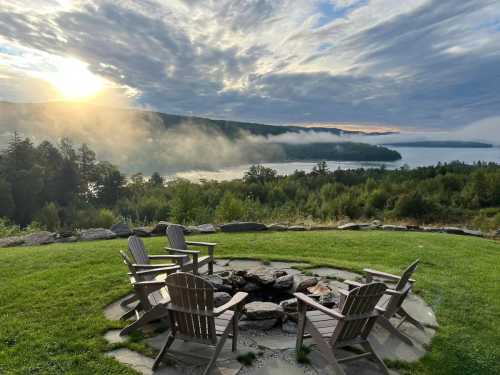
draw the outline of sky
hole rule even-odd
[[[170,113],[276,124],[329,124],[342,123],[410,131],[419,130],[448,131],[471,129],[471,124],[488,123],[490,128],[500,125],[500,0],[193,0],[143,1],[1,0],[0,5],[0,101],[39,102],[55,100],[98,100],[104,103],[116,103]]]

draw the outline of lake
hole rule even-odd
[[[500,163],[500,147],[488,148],[425,148],[403,147],[390,147],[402,154],[402,159],[395,162],[352,162],[328,161],[327,163],[330,170],[343,169],[372,168],[379,168],[385,165],[387,169],[396,169],[406,165],[412,168],[435,165],[439,162],[444,163],[458,160],[467,163],[471,164],[478,161],[493,162]],[[194,181],[202,179],[213,180],[228,180],[242,178],[245,171],[247,171],[250,165],[241,165],[239,166],[226,168],[216,171],[196,171],[180,172],[170,177],[181,177]],[[316,164],[316,162],[288,162],[286,163],[263,163],[264,166],[277,170],[279,174],[284,175],[291,174],[296,170],[310,171]]]

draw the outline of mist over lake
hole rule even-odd
[[[458,160],[468,164],[472,164],[479,161],[500,163],[500,147],[486,148],[445,148],[423,147],[389,147],[393,150],[398,151],[401,155],[403,159],[393,162],[360,162],[338,161],[326,161],[330,170],[343,169],[372,168],[379,168],[384,166],[388,169],[395,169],[400,168],[406,165],[412,168],[435,165],[440,162],[447,163]],[[240,166],[225,168],[215,171],[206,171],[196,170],[177,173],[166,177],[169,178],[180,177],[194,181],[202,179],[222,181],[241,178],[250,166],[250,164],[240,165]],[[277,170],[278,174],[285,175],[291,174],[296,170],[310,171],[317,162],[304,162],[269,163],[263,163],[264,166]]]

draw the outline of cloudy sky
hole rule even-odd
[[[24,102],[92,98],[125,98],[130,105],[172,113],[281,124],[341,123],[376,124],[403,129],[452,130],[500,116],[500,0],[193,0],[143,1],[1,0],[0,5],[0,100]]]

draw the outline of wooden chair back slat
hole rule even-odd
[[[409,281],[413,274],[416,270],[419,264],[420,260],[418,259],[410,265],[404,272],[401,277],[395,288],[395,290],[402,290],[406,285]]]
[[[134,235],[131,235],[128,240],[128,247],[131,254],[137,264],[151,264],[145,248],[144,243],[142,239]]]
[[[204,342],[212,344],[216,344],[217,340],[215,325],[215,320],[212,315],[214,307],[214,289],[212,285],[204,279],[188,273],[177,273],[168,276],[166,282],[171,301],[168,308],[172,312],[171,317],[173,320],[170,325],[175,326],[176,332],[184,337],[192,338],[199,342]]]
[[[350,291],[342,306],[340,311],[346,318],[340,320],[332,336],[331,341],[332,345],[342,341],[348,341],[360,338],[366,338],[374,324],[378,314],[375,308],[377,304],[387,288],[383,283],[371,283],[354,289]]]
[[[187,250],[187,245],[185,239],[183,226],[175,224],[170,224],[167,228],[166,232],[170,245],[171,248],[182,250]]]

